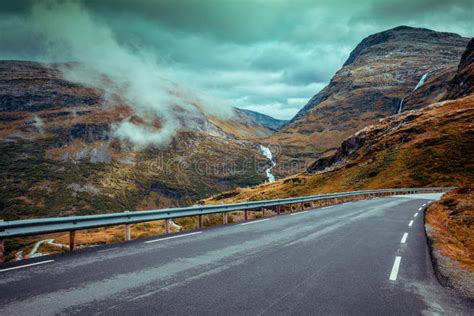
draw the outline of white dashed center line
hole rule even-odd
[[[303,211],[299,212],[290,214],[291,216],[303,214],[309,212],[307,211]]]
[[[164,238],[162,238],[154,240],[145,241],[144,243],[152,243],[166,240],[178,238],[185,237],[193,235],[200,234],[203,232],[201,231],[197,232],[195,232],[181,235],[168,237]]]
[[[408,233],[404,233],[401,240],[401,243],[406,243],[407,237],[408,237]]]
[[[410,228],[413,224],[413,220],[411,220],[408,225]]]
[[[0,269],[0,272],[5,272],[7,271],[19,269],[34,266],[44,264],[52,262],[54,262],[54,260],[48,260],[40,262],[39,262],[28,264],[27,264],[20,266],[3,269]]]
[[[421,206],[418,210],[418,211],[422,211],[422,207]]]
[[[240,225],[246,225],[258,223],[270,220],[271,219],[264,219],[255,221],[249,222],[247,222],[239,224]]]
[[[414,217],[417,217],[418,213],[418,212],[414,214]]]
[[[401,260],[401,258],[400,256],[396,256],[395,259],[390,275],[389,280],[394,281],[396,281],[398,274],[400,264]]]

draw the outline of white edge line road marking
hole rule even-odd
[[[200,234],[203,232],[201,231],[197,232],[195,232],[181,235],[168,237],[152,240],[146,241],[143,243],[150,243],[162,241],[172,239],[184,237],[193,235]]]
[[[307,211],[301,211],[299,212],[290,214],[290,216],[298,215],[303,214],[309,212]]]
[[[412,226],[413,222],[413,220],[411,220],[408,225],[410,228]]]
[[[414,215],[414,217],[417,217],[418,213],[417,211]]]
[[[396,256],[395,259],[391,272],[389,279],[389,280],[394,281],[396,281],[398,273],[401,260],[401,256]]]
[[[406,243],[407,237],[408,237],[408,233],[404,233],[401,240],[401,243]]]
[[[238,225],[246,225],[258,223],[270,220],[271,219],[264,219],[260,220],[248,222],[242,223]]]
[[[4,272],[12,270],[24,268],[34,266],[48,263],[53,262],[55,261],[53,260],[48,260],[40,262],[39,262],[28,264],[23,265],[9,268],[4,269],[0,269],[0,272]]]

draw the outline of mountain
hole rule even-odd
[[[308,161],[332,153],[345,138],[364,127],[377,122],[378,120],[408,109],[420,108],[434,102],[441,100],[447,91],[446,83],[450,81],[456,72],[457,67],[469,40],[456,34],[437,32],[425,29],[402,26],[372,35],[366,38],[354,49],[341,69],[336,73],[327,86],[309,100],[296,116],[282,129],[269,137],[268,142],[278,144],[282,147],[281,153],[277,158],[281,166],[291,162],[299,164],[299,170],[304,170]],[[275,172],[280,175],[287,175],[291,173],[277,165]],[[413,95],[423,91],[424,95],[415,99]],[[439,86],[431,84],[435,81]]]
[[[367,127],[345,140],[332,156],[316,160],[305,172],[279,180],[273,183],[260,185],[255,187],[238,189],[215,196],[206,202],[219,203],[267,199],[356,190],[399,187],[458,186],[474,183],[474,147],[472,143],[474,135],[474,94],[460,99],[436,103],[425,108],[410,111],[384,119],[380,123]]]
[[[462,57],[455,76],[451,81],[447,92],[446,99],[454,99],[472,94],[474,93],[474,38],[472,38],[469,43]]]
[[[274,130],[261,123],[262,117],[239,110],[230,118],[223,118],[200,110],[199,101],[187,96],[195,106],[191,109],[177,108],[184,118],[170,143],[165,146],[137,146],[133,142],[117,137],[117,126],[124,122],[134,127],[133,136],[138,138],[143,130],[150,134],[163,129],[163,123],[158,119],[149,119],[136,113],[133,107],[114,95],[107,95],[99,89],[92,88],[64,79],[61,69],[70,65],[50,64],[22,61],[0,61],[0,161],[2,182],[0,186],[0,217],[6,220],[59,215],[88,214],[183,205],[188,205],[207,196],[240,186],[256,185],[266,180],[265,170],[252,166],[263,166],[271,164],[261,153],[259,143],[260,137],[268,136]],[[275,123],[269,118],[263,117],[267,122]],[[110,105],[111,99],[116,104]]]
[[[236,109],[236,110],[242,118],[242,119],[249,123],[253,125],[259,125],[267,128],[274,131],[278,130],[280,128],[288,122],[286,120],[282,120],[276,119],[270,116],[257,112],[245,109],[240,109]]]
[[[442,88],[446,92],[442,101],[390,116],[360,130],[344,140],[332,154],[315,160],[309,165],[305,171],[269,184],[263,184],[255,187],[238,189],[215,196],[205,201],[208,203],[256,200],[365,189],[408,187],[450,186],[464,187],[474,184],[474,95],[471,85],[465,84],[474,80],[474,39],[471,39],[453,76]],[[452,97],[454,92],[458,98],[447,100]],[[435,88],[442,87],[435,82]]]

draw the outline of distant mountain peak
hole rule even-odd
[[[398,41],[402,42],[411,41],[417,41],[438,43],[444,41],[448,42],[452,40],[453,37],[462,38],[460,35],[454,33],[440,32],[424,28],[411,27],[402,25],[397,27],[373,34],[363,39],[351,53],[349,57],[346,61],[343,66],[346,66],[351,64],[367,49],[377,45],[392,41]]]

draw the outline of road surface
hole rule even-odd
[[[420,194],[408,196],[395,196],[355,202],[289,215],[276,216],[245,223],[239,223],[183,233],[82,250],[72,253],[51,256],[0,266],[0,315],[97,314],[114,315],[199,314],[213,315],[338,314],[417,314],[424,313],[469,314],[474,308],[473,302],[458,296],[451,290],[440,286],[434,274],[427,247],[423,224],[423,205],[438,198],[439,194]]]

